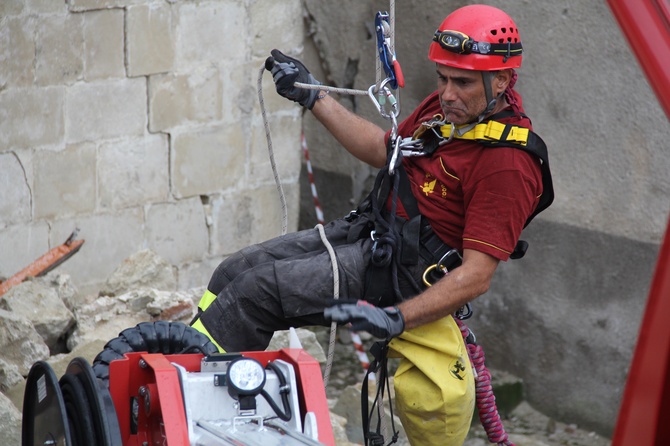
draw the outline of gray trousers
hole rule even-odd
[[[262,350],[267,347],[274,331],[309,325],[330,325],[323,316],[323,310],[334,303],[333,270],[330,256],[318,232],[316,228],[288,234],[245,248],[223,261],[215,270],[207,289],[218,297],[200,316],[201,322],[216,341],[228,352]],[[343,219],[338,219],[324,226],[325,234],[335,253],[339,272],[339,289],[340,299],[361,299],[365,296],[366,284],[366,272],[370,263],[372,243],[370,236],[351,241],[349,234],[353,224]],[[398,279],[403,296],[412,296],[416,293],[406,278],[401,275]],[[414,280],[420,283],[422,274],[427,264],[420,262],[409,269]]]

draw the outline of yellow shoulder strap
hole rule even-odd
[[[491,121],[477,124],[475,127],[466,132],[461,135],[458,130],[453,133],[453,138],[477,141],[485,142],[512,143],[517,145],[526,146],[529,136],[529,129],[527,128],[514,125],[501,123],[497,121]],[[441,133],[446,139],[451,135],[451,126],[446,125],[441,127]]]

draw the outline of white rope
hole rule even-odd
[[[318,85],[295,82],[294,86],[304,89],[313,90],[321,90],[340,94],[349,95],[368,95],[368,91],[364,90],[350,89],[330,86],[322,85]]]
[[[318,229],[321,239],[327,250],[330,256],[333,274],[333,295],[335,300],[339,300],[339,271],[336,257],[333,249],[325,234],[323,225],[319,223],[316,227]],[[329,344],[326,364],[323,377],[324,385],[327,389],[332,366],[334,354],[336,332],[337,326],[336,322],[331,322]]]
[[[260,107],[264,124],[270,160],[275,182],[280,198],[282,210],[282,224],[281,235],[285,235],[287,233],[288,223],[288,214],[285,194],[284,193],[280,177],[275,161],[269,124],[266,113],[262,90],[262,78],[265,71],[266,71],[265,64],[259,70],[258,82],[257,84]]]

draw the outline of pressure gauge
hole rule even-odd
[[[266,379],[265,371],[262,365],[257,359],[242,357],[231,362],[227,371],[227,384],[229,388],[229,393],[234,397],[237,395],[256,395],[260,393],[264,386]]]

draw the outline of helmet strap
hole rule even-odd
[[[491,83],[495,75],[495,71],[481,71],[481,73],[485,91],[485,95],[487,106],[484,110],[478,117],[477,123],[482,121],[487,116],[492,112],[496,105],[498,100],[502,96],[503,92],[494,98],[493,96]]]

